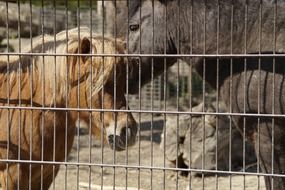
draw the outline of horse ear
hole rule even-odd
[[[166,4],[174,0],[158,0],[160,3],[165,5]],[[190,2],[189,1],[189,3],[190,3]]]
[[[79,46],[80,50],[79,53],[82,54],[89,54],[91,51],[91,43],[89,39],[85,37],[82,39],[81,38],[80,44],[80,48]],[[88,58],[88,56],[83,56],[81,57],[83,62],[85,62]]]
[[[163,4],[167,3],[167,0],[159,0],[160,3]]]

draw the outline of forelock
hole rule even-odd
[[[129,12],[129,16],[130,18],[136,14],[136,13],[139,9],[139,8],[143,2],[143,0],[128,0]]]
[[[128,0],[129,12],[129,16],[130,18],[134,16],[137,12],[138,11],[140,6],[145,2],[148,1],[153,1],[151,0]],[[164,5],[165,5],[169,2],[174,0],[153,0],[159,2]]]

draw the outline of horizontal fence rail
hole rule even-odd
[[[154,189],[169,190],[218,190],[231,189],[285,190],[285,82],[285,23],[285,0],[279,0],[120,0],[18,0],[0,1],[0,189],[53,189],[150,190]]]

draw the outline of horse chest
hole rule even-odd
[[[44,160],[52,160],[54,153],[56,160],[63,160],[66,152],[68,153],[71,149],[73,141],[75,128],[75,122],[71,123],[69,115],[65,118],[65,113],[57,112],[49,112],[34,111],[24,110],[26,111],[13,110],[9,112],[4,110],[2,111],[0,116],[0,120],[3,125],[0,125],[1,130],[4,133],[0,133],[0,140],[9,142],[16,148],[10,149],[11,155],[18,156],[18,147],[21,151],[21,157],[24,159],[29,159],[31,153],[33,158],[33,159],[40,160],[43,152]],[[3,149],[0,149],[1,156],[6,154],[7,150]]]

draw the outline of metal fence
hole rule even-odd
[[[0,130],[0,174],[1,189],[124,189],[128,190],[169,189],[189,190],[204,189],[285,189],[284,108],[284,83],[285,5],[283,0],[112,0],[77,0],[67,1],[25,0],[27,1],[0,1]]]

